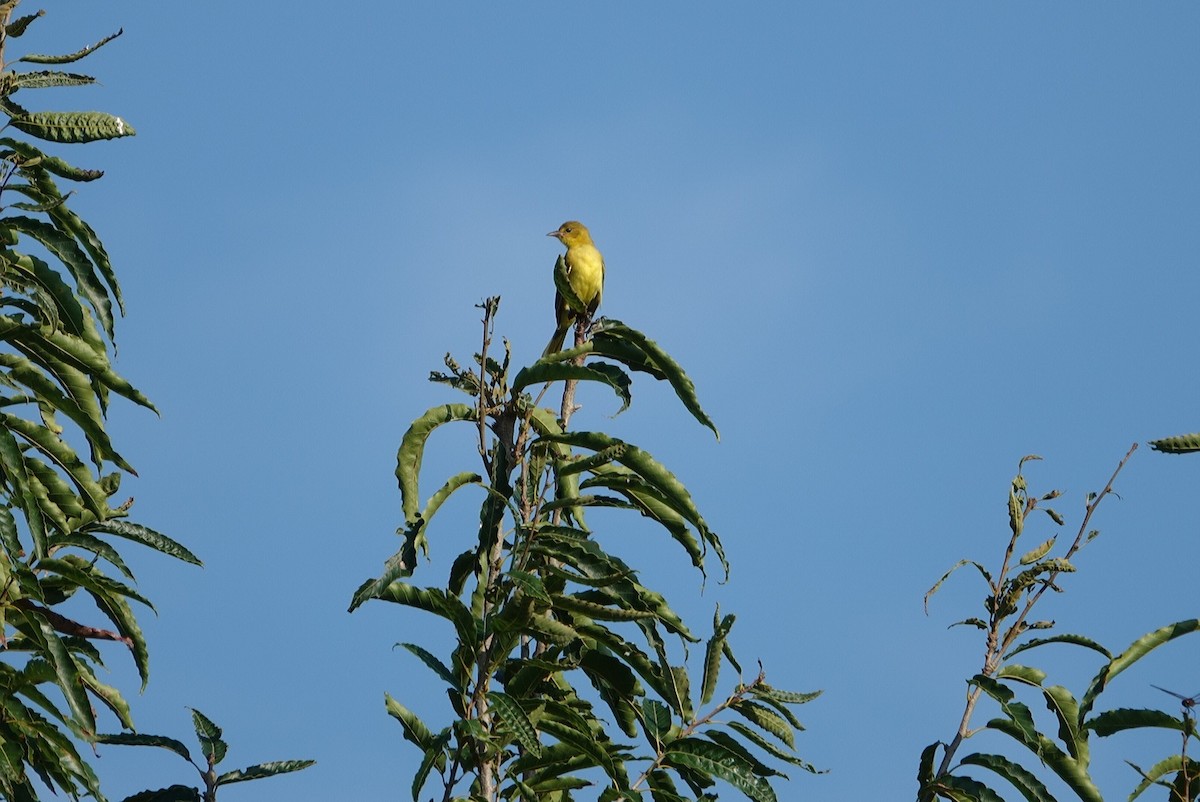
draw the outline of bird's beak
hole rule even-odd
[[[549,232],[546,236],[558,238],[560,237],[561,233],[559,230],[554,230],[556,231]]]

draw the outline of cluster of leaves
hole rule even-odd
[[[303,769],[315,764],[312,760],[277,761],[259,764],[218,774],[215,768],[223,762],[228,750],[221,728],[198,710],[192,709],[193,726],[204,758],[204,765],[196,763],[184,743],[172,738],[147,734],[125,733],[101,735],[98,739],[100,743],[160,747],[175,753],[189,763],[200,776],[203,788],[179,784],[156,790],[143,792],[127,798],[124,802],[216,802],[218,788],[236,783],[266,778]]]
[[[483,347],[468,371],[447,356],[448,371],[431,377],[470,394],[475,403],[436,406],[412,423],[399,448],[396,470],[405,518],[400,549],[386,562],[385,573],[359,587],[350,609],[374,598],[424,610],[451,623],[458,643],[446,661],[414,643],[402,644],[444,681],[456,720],[436,732],[390,695],[385,707],[424,755],[411,786],[416,801],[428,783],[438,783],[442,799],[570,801],[581,788],[596,786],[599,800],[684,800],[681,784],[697,799],[715,799],[718,779],[759,802],[777,798],[767,778],[783,775],[769,761],[814,769],[794,753],[794,734],[802,728],[791,709],[818,694],[789,692],[768,685],[763,674],[747,680],[727,640],[735,617],[716,613],[705,648],[697,695],[683,661],[672,661],[669,640],[685,646],[702,641],[657,592],[641,583],[637,569],[608,551],[584,520],[589,507],[637,512],[664,529],[701,573],[710,550],[728,570],[720,539],[703,518],[686,487],[644,449],[598,432],[568,431],[575,382],[593,382],[612,389],[626,407],[630,404],[631,369],[670,383],[686,408],[703,424],[717,431],[699,405],[692,382],[669,355],[639,332],[613,320],[597,321],[586,338],[580,325],[574,348],[544,357],[509,379],[510,350],[498,361],[488,355],[498,298],[485,303]],[[434,515],[454,492],[470,485],[483,488],[477,537],[453,562],[446,587],[419,587],[409,583],[419,554],[429,554],[428,527]],[[484,471],[453,475],[421,508],[417,484],[427,440],[437,428],[450,422],[475,427]],[[740,677],[730,693],[714,705],[722,664],[730,665]],[[550,386],[562,381],[565,395],[560,416],[539,404]]]
[[[1068,633],[1032,638],[1028,633],[1053,629],[1053,622],[1031,620],[1031,611],[1047,590],[1061,591],[1058,581],[1062,574],[1075,571],[1070,559],[1099,533],[1088,529],[1090,520],[1134,450],[1130,450],[1101,492],[1089,494],[1082,523],[1071,545],[1061,557],[1051,556],[1057,537],[1053,536],[1017,558],[1016,548],[1030,515],[1043,510],[1056,525],[1064,524],[1061,514],[1040,505],[1061,495],[1055,490],[1038,498],[1030,494],[1020,470],[1010,485],[1008,504],[1010,537],[999,571],[994,575],[976,561],[963,560],[943,576],[927,594],[926,601],[955,570],[968,565],[976,569],[988,585],[984,617],[971,617],[957,623],[985,632],[985,655],[982,670],[968,680],[968,697],[958,731],[950,742],[935,742],[923,750],[918,773],[920,802],[947,799],[957,802],[999,802],[1004,798],[987,783],[965,772],[971,768],[984,769],[1001,778],[1031,802],[1053,802],[1055,797],[1037,772],[1048,768],[1080,801],[1101,802],[1103,798],[1090,773],[1090,735],[1104,736],[1140,728],[1168,728],[1183,733],[1183,748],[1145,771],[1135,766],[1142,780],[1130,796],[1131,800],[1156,783],[1170,788],[1172,802],[1189,802],[1200,797],[1200,765],[1186,755],[1187,741],[1196,734],[1191,712],[1195,699],[1180,697],[1184,705],[1180,718],[1158,710],[1119,709],[1091,715],[1100,695],[1118,675],[1159,646],[1200,628],[1200,620],[1182,621],[1147,634],[1115,656],[1089,636]],[[1011,659],[1053,643],[1076,646],[1102,656],[1105,662],[1080,697],[1061,685],[1047,684],[1047,672]],[[1003,733],[1034,758],[1028,765],[1002,754],[974,752],[954,761],[963,742],[983,731]],[[1040,728],[1030,707],[1018,699],[1018,692],[1036,692],[1052,718],[1052,728]],[[975,731],[970,726],[975,707],[984,695],[999,707],[999,714]]]
[[[0,142],[0,342],[0,538],[0,644],[0,795],[10,799],[36,799],[32,778],[75,797],[82,791],[101,799],[96,776],[73,743],[95,741],[97,704],[109,710],[124,727],[133,727],[128,705],[116,689],[99,681],[95,669],[103,664],[97,641],[115,641],[127,647],[144,685],[148,677],[148,650],[130,603],[151,604],[130,585],[133,575],[113,541],[131,541],[193,564],[200,562],[186,548],[158,532],[126,520],[130,503],[113,505],[122,473],[134,471],[111,443],[104,421],[111,394],[153,409],[148,399],[115,371],[108,357],[114,334],[114,308],[123,312],[120,288],[106,250],[92,228],[71,209],[57,181],[91,182],[103,173],[78,168],[24,140],[3,135]],[[121,118],[97,112],[30,112],[13,99],[18,91],[94,83],[92,77],[54,69],[19,70],[18,64],[50,66],[74,63],[115,37],[64,56],[28,55],[9,63],[4,58],[8,40],[20,37],[42,12],[14,19],[16,0],[0,3],[0,110],[8,119],[4,128],[52,143],[73,144],[134,134]],[[94,611],[77,603],[66,606],[74,596],[92,600]]]

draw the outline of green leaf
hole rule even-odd
[[[0,465],[7,480],[13,487],[18,505],[24,515],[32,537],[35,559],[39,559],[47,553],[47,535],[44,519],[34,491],[25,458],[11,431],[0,425]]]
[[[1001,667],[996,673],[997,679],[1012,679],[1023,682],[1030,685],[1040,687],[1046,676],[1045,672],[1037,668],[1015,664],[1009,664]]]
[[[84,529],[88,532],[99,532],[114,535],[146,546],[155,551],[193,565],[203,565],[202,561],[184,546],[167,536],[145,526],[125,521],[109,519],[105,521],[89,525]]]
[[[642,514],[664,527],[675,541],[685,549],[694,566],[704,573],[703,549],[689,528],[684,517],[672,507],[657,489],[633,472],[621,466],[605,465],[592,467],[596,474],[581,485],[590,489],[597,486],[609,488],[624,495]]]
[[[123,27],[115,33],[105,37],[97,42],[71,54],[61,55],[30,54],[17,59],[21,62],[44,64],[62,64],[75,62],[89,55],[123,34]]]
[[[580,666],[604,702],[608,705],[623,733],[629,737],[636,737],[639,712],[635,706],[638,698],[644,696],[644,691],[638,682],[631,669],[616,657],[597,650],[587,650],[580,659]]]
[[[163,789],[144,791],[125,798],[122,802],[202,802],[202,797],[199,789],[177,784]]]
[[[1020,557],[1019,562],[1020,565],[1028,565],[1034,563],[1046,555],[1053,546],[1056,541],[1057,535],[1048,539],[1038,546]]]
[[[232,771],[220,775],[217,779],[218,786],[276,776],[305,769],[315,764],[316,760],[288,760],[284,761],[274,761],[250,766],[246,768]]]
[[[1139,773],[1143,779],[1130,795],[1128,799],[1132,801],[1153,785],[1157,783],[1161,784],[1162,778],[1169,774],[1185,771],[1194,782],[1200,771],[1200,764],[1193,760],[1177,753],[1162,760],[1144,772],[1134,764],[1130,763]],[[1189,799],[1194,799],[1194,796],[1173,792],[1169,795],[1168,800]]]
[[[1103,712],[1088,720],[1085,726],[1101,737],[1106,737],[1125,730],[1145,728],[1160,728],[1180,731],[1184,731],[1184,721],[1160,710],[1119,708]]]
[[[475,421],[477,413],[474,407],[464,404],[446,404],[429,409],[423,415],[413,422],[403,437],[397,455],[396,475],[402,496],[402,507],[406,523],[415,519],[420,508],[419,503],[418,481],[425,445],[431,433],[441,425],[456,421]]]
[[[1194,632],[1200,628],[1200,619],[1189,619],[1165,626],[1147,634],[1136,640],[1123,652],[1114,658],[1094,677],[1081,700],[1080,707],[1080,717],[1085,718],[1092,708],[1097,697],[1107,686],[1110,681],[1127,668],[1158,647],[1177,638]]]
[[[138,733],[113,733],[97,735],[97,743],[120,745],[150,746],[163,748],[173,752],[189,762],[193,761],[185,744],[175,739],[164,736]]]
[[[600,768],[611,778],[617,781],[620,777],[620,770],[617,762],[607,749],[607,744],[598,741],[587,729],[569,725],[554,719],[547,718],[539,721],[539,729],[577,751],[594,765]]]
[[[754,767],[735,753],[718,744],[696,738],[683,738],[670,744],[664,754],[663,765],[686,768],[725,781],[756,802],[775,802],[777,798],[771,786],[754,772]]]
[[[13,614],[23,617],[36,628],[41,654],[53,666],[56,677],[56,684],[65,697],[73,719],[86,737],[93,738],[96,732],[96,724],[93,711],[85,690],[85,686],[74,658],[49,621],[39,612],[31,610],[22,610]]]
[[[1062,686],[1056,685],[1043,688],[1044,699],[1047,707],[1058,719],[1058,736],[1061,742],[1065,744],[1071,756],[1086,766],[1090,759],[1090,749],[1086,730],[1082,729],[1078,703],[1068,689]]]
[[[1086,765],[1064,753],[1051,739],[1035,730],[1031,734],[1030,729],[1011,719],[993,719],[987,723],[986,727],[1005,733],[1024,745],[1072,789],[1082,802],[1103,802],[1103,797],[1087,772]]]
[[[430,747],[426,749],[421,762],[414,776],[412,784],[412,799],[416,802],[431,770],[436,766],[443,765],[446,759],[446,750],[451,738],[451,728],[446,728],[435,737]]]
[[[542,435],[544,439],[598,452],[616,445],[624,446],[617,461],[647,482],[664,502],[696,528],[706,544],[714,548],[727,575],[728,565],[721,542],[700,514],[686,486],[647,452],[637,447],[601,433],[591,432],[571,432],[558,435]]]
[[[957,802],[1004,802],[1003,798],[988,786],[972,778],[945,774],[938,778],[934,785],[940,795],[943,795]]]
[[[1064,643],[1082,646],[1097,652],[1110,660],[1112,656],[1108,650],[1098,643],[1091,639],[1081,635],[1064,633],[1044,638],[1034,639],[1017,646],[1004,655],[1005,659],[1010,659],[1018,653],[1050,643]]]
[[[400,722],[404,730],[404,738],[425,752],[435,744],[435,736],[416,714],[385,693],[385,706],[388,714]]]
[[[1012,784],[1028,802],[1056,802],[1044,784],[1034,775],[1022,767],[1003,756],[991,754],[974,753],[962,758],[961,763],[968,765],[977,765],[991,770]]]
[[[939,746],[945,746],[940,742],[936,741],[923,749],[919,761],[917,778],[920,789],[924,789],[934,778],[934,764]],[[919,794],[918,798],[922,798]]]
[[[622,406],[615,415],[627,410],[631,402],[631,380],[627,374],[616,366],[600,363],[577,365],[571,362],[543,358],[518,372],[513,383],[513,391],[518,392],[527,387],[547,382],[560,381],[593,381],[610,387],[622,402]]]
[[[95,78],[87,75],[57,71],[33,71],[10,73],[17,88],[35,89],[39,88],[88,85],[97,83]]]
[[[94,169],[78,168],[57,157],[45,153],[31,143],[6,137],[0,137],[0,148],[10,148],[19,158],[9,160],[19,164],[26,165],[31,161],[36,161],[36,167],[24,166],[24,170],[44,170],[54,175],[74,181],[89,182],[103,177],[103,171]]]
[[[672,727],[671,709],[657,700],[647,700],[642,703],[641,708],[642,713],[641,720],[649,741],[656,750],[660,748]]]
[[[378,599],[424,610],[444,618],[452,623],[455,627],[460,643],[474,644],[478,637],[477,626],[470,612],[460,600],[439,589],[422,589],[398,580],[373,597]]]
[[[462,691],[457,680],[447,667],[435,656],[417,644],[409,643],[397,644],[418,657],[428,667],[452,688],[457,691]]]
[[[752,723],[779,739],[789,747],[794,749],[794,738],[793,729],[783,717],[773,709],[747,700],[741,700],[731,705],[732,709]]]
[[[132,136],[136,134],[135,129],[120,117],[102,112],[28,112],[10,117],[12,126],[31,136],[44,140],[58,143],[75,144]]]
[[[77,661],[76,665],[82,681],[92,696],[98,699],[115,715],[122,726],[131,729],[134,725],[132,719],[129,705],[116,688],[100,682],[87,664]]]
[[[553,599],[546,590],[544,584],[538,575],[524,571],[513,569],[508,572],[508,576],[522,593],[544,604],[549,605],[553,603]]]
[[[98,316],[104,330],[111,335],[113,327],[112,306],[108,292],[100,282],[92,262],[73,234],[43,221],[23,216],[10,216],[4,219],[5,224],[40,243],[68,269],[83,297],[87,299]],[[82,322],[76,322],[71,329],[75,333],[81,333],[83,329]],[[30,260],[29,269],[38,270],[36,261]],[[16,264],[24,267],[26,259],[20,258]],[[64,303],[60,308],[66,308]]]
[[[193,725],[201,747],[202,752],[211,765],[219,764],[225,757],[227,750],[227,745],[222,739],[222,729],[198,710],[190,707],[192,713]]]
[[[517,701],[508,695],[494,691],[487,694],[494,711],[509,731],[513,734],[524,749],[535,756],[540,756],[542,748],[535,728]]]
[[[8,23],[5,27],[5,34],[10,37],[15,38],[22,36],[33,21],[45,15],[45,10],[40,10],[32,14],[23,16]]]
[[[797,766],[812,774],[823,774],[828,771],[819,769],[790,752],[786,751],[744,723],[737,721],[729,721],[726,726],[735,731],[776,758]]]
[[[1200,433],[1193,433],[1154,440],[1149,443],[1153,449],[1161,452],[1175,454],[1193,453],[1200,450]]]
[[[621,360],[634,370],[644,370],[652,375],[665,377],[686,409],[703,425],[711,429],[719,441],[719,433],[714,423],[701,407],[692,381],[679,365],[659,346],[640,332],[628,327],[616,320],[604,319],[593,328],[591,346],[593,353]],[[635,357],[629,360],[630,351]]]
[[[991,586],[991,575],[981,564],[972,560],[964,559],[959,561],[947,571],[942,576],[926,593],[923,598],[923,602],[927,615],[929,600],[940,588],[945,581],[960,568],[969,565],[975,568],[983,577],[986,582]]]
[[[701,691],[701,704],[708,704],[713,697],[719,676],[720,662],[726,639],[735,620],[735,616],[729,615],[718,621],[719,607],[714,613],[713,634],[706,645]]]

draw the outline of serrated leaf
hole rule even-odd
[[[535,728],[518,702],[508,695],[494,691],[487,694],[495,712],[524,749],[535,756],[540,756],[542,748]]]
[[[136,135],[135,129],[118,116],[102,112],[28,112],[11,118],[11,125],[24,133],[46,141],[68,144],[77,144]]]
[[[1150,445],[1153,449],[1164,453],[1177,454],[1192,453],[1200,450],[1200,432],[1191,434],[1181,435],[1150,441]]]
[[[643,365],[650,367],[650,374],[665,377],[684,406],[698,422],[712,430],[718,441],[720,436],[715,424],[700,405],[694,383],[678,363],[663,349],[641,332],[626,326],[618,320],[605,319],[593,328],[591,346],[594,353],[625,361],[624,357],[631,349],[636,356],[636,361],[625,363],[635,370],[644,370]]]
[[[143,545],[155,551],[193,565],[203,565],[202,561],[188,549],[173,539],[146,526],[125,521],[111,519],[85,527],[87,532],[97,532],[111,534]]]
[[[1021,556],[1019,560],[1019,565],[1028,565],[1033,563],[1040,559],[1047,554],[1056,542],[1056,536],[1048,539],[1038,546]]]
[[[792,726],[777,712],[771,708],[745,700],[740,700],[731,706],[734,711],[741,715],[749,721],[777,738],[789,747],[794,749],[794,736]]]
[[[1147,728],[1160,728],[1180,731],[1184,730],[1184,721],[1161,710],[1151,709],[1118,708],[1113,710],[1105,711],[1088,720],[1085,726],[1101,737],[1106,737],[1125,730]]]
[[[777,797],[769,784],[754,773],[753,766],[731,751],[715,743],[695,738],[683,738],[675,741],[669,745],[663,756],[663,763],[669,766],[686,768],[725,781],[756,802],[776,802]]]
[[[315,764],[316,760],[287,760],[283,761],[273,761],[254,765],[222,774],[217,779],[218,786],[276,776],[305,769]]]
[[[21,62],[44,64],[62,64],[75,62],[89,55],[123,34],[123,28],[114,33],[105,37],[95,43],[70,54],[60,55],[29,54],[17,59]]]
[[[960,568],[969,565],[975,568],[983,577],[988,584],[991,585],[991,575],[981,564],[975,561],[966,559],[962,559],[942,575],[926,593],[923,598],[924,609],[928,615],[928,604],[929,600],[940,588],[945,581]]]
[[[933,786],[939,794],[957,802],[1004,802],[1003,798],[988,786],[981,782],[969,777],[945,774],[938,778]]]
[[[558,435],[544,435],[543,439],[597,452],[618,444],[625,446],[617,461],[647,482],[670,508],[687,520],[700,534],[705,543],[714,549],[727,576],[728,564],[720,540],[700,514],[690,493],[682,482],[647,452],[635,446],[597,432],[571,432]]]
[[[641,719],[650,743],[657,749],[671,729],[672,725],[671,712],[669,707],[656,700],[645,700],[641,706],[642,715]]]
[[[445,665],[435,656],[420,646],[412,643],[402,643],[398,644],[417,657],[428,667],[452,688],[457,691],[461,691],[457,680]]]
[[[222,739],[222,729],[198,710],[194,708],[190,708],[192,715],[194,728],[201,747],[202,752],[211,765],[218,765],[224,758],[227,751],[227,745]]]
[[[1085,718],[1092,708],[1098,695],[1105,689],[1110,681],[1127,668],[1156,648],[1177,638],[1194,632],[1200,629],[1200,619],[1189,619],[1162,627],[1139,638],[1101,669],[1091,682],[1081,700],[1080,707],[1080,715]]]
[[[616,414],[620,414],[628,408],[631,402],[631,378],[617,366],[594,362],[584,365],[578,365],[572,362],[543,358],[518,372],[513,382],[513,389],[515,393],[529,386],[556,381],[587,381],[600,383],[611,388],[623,404]]]
[[[170,737],[138,733],[112,733],[98,735],[96,741],[100,743],[119,745],[150,746],[163,748],[173,752],[189,762],[193,761],[185,744],[180,741]]]
[[[724,648],[725,642],[735,620],[735,616],[727,615],[724,619],[718,620],[719,608],[714,613],[713,633],[706,645],[701,691],[701,704],[708,704],[713,697],[719,676],[720,663]]]
[[[1015,787],[1028,802],[1056,802],[1044,784],[1033,774],[1004,756],[991,754],[974,753],[966,756],[960,761],[964,764],[981,766],[996,773]]]
[[[385,693],[385,706],[388,714],[400,722],[404,730],[404,738],[424,751],[429,749],[433,745],[435,737],[431,730],[424,724],[418,716],[391,696]]]
[[[450,422],[475,421],[477,412],[474,407],[464,404],[446,404],[429,409],[412,423],[403,437],[397,453],[396,477],[401,491],[402,507],[406,522],[411,522],[416,518],[420,508],[418,481],[426,441],[432,432],[440,426]]]

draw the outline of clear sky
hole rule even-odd
[[[316,758],[304,773],[228,789],[230,800],[404,799],[419,756],[382,708],[386,690],[441,727],[451,715],[431,674],[393,643],[414,640],[442,652],[449,634],[437,619],[378,602],[347,616],[350,595],[396,548],[401,503],[392,472],[400,435],[427,406],[462,398],[425,380],[448,349],[466,362],[477,344],[480,299],[503,296],[499,328],[523,363],[535,358],[553,330],[551,268],[560,246],[543,235],[571,217],[587,222],[609,266],[602,312],[650,334],[686,367],[723,435],[719,444],[660,387],[639,377],[631,410],[614,419],[614,397],[589,391],[575,425],[607,431],[648,449],[688,484],[733,561],[731,582],[704,587],[666,538],[612,515],[592,524],[703,630],[716,603],[739,616],[731,641],[744,665],[762,659],[775,686],[826,693],[801,711],[800,754],[831,772],[779,786],[781,799],[911,799],[920,749],[952,735],[983,646],[974,632],[946,625],[982,610],[979,577],[962,574],[922,613],[923,592],[960,557],[998,563],[1006,537],[1006,486],[1023,454],[1046,457],[1026,471],[1036,491],[1059,487],[1071,534],[1088,491],[1099,489],[1131,443],[1200,429],[1195,300],[1200,297],[1200,7],[1193,3],[365,3],[51,3],[27,39],[31,50],[69,51],[123,26],[126,35],[78,66],[104,86],[40,94],[49,107],[112,110],[138,128],[137,138],[66,152],[72,162],[109,171],[72,201],[108,244],[128,298],[117,364],[162,410],[114,409],[115,440],[142,475],[124,484],[137,499],[134,518],[180,539],[207,561],[203,570],[129,550],[158,618],[146,614],[153,679],[138,698],[131,661],[111,649],[111,679],[129,692],[142,731],[187,737],[191,705],[226,727],[231,767],[273,759]],[[1196,614],[1198,458],[1169,457],[1141,448],[1095,522],[1102,531],[1042,614],[1119,650],[1146,631]],[[1125,706],[1172,705],[1149,685],[1200,690],[1199,641],[1183,640],[1122,680],[1111,696]],[[194,778],[166,752],[108,747],[98,763],[111,797]],[[1137,781],[1121,758],[1150,764],[1177,746],[1166,737],[1097,744],[1105,796],[1124,799]],[[430,533],[435,558],[414,580],[440,585],[447,562],[472,538],[475,498],[464,497]],[[447,433],[432,441],[422,493],[475,463],[469,441]],[[1098,666],[1062,648],[1028,658],[1078,693]]]

